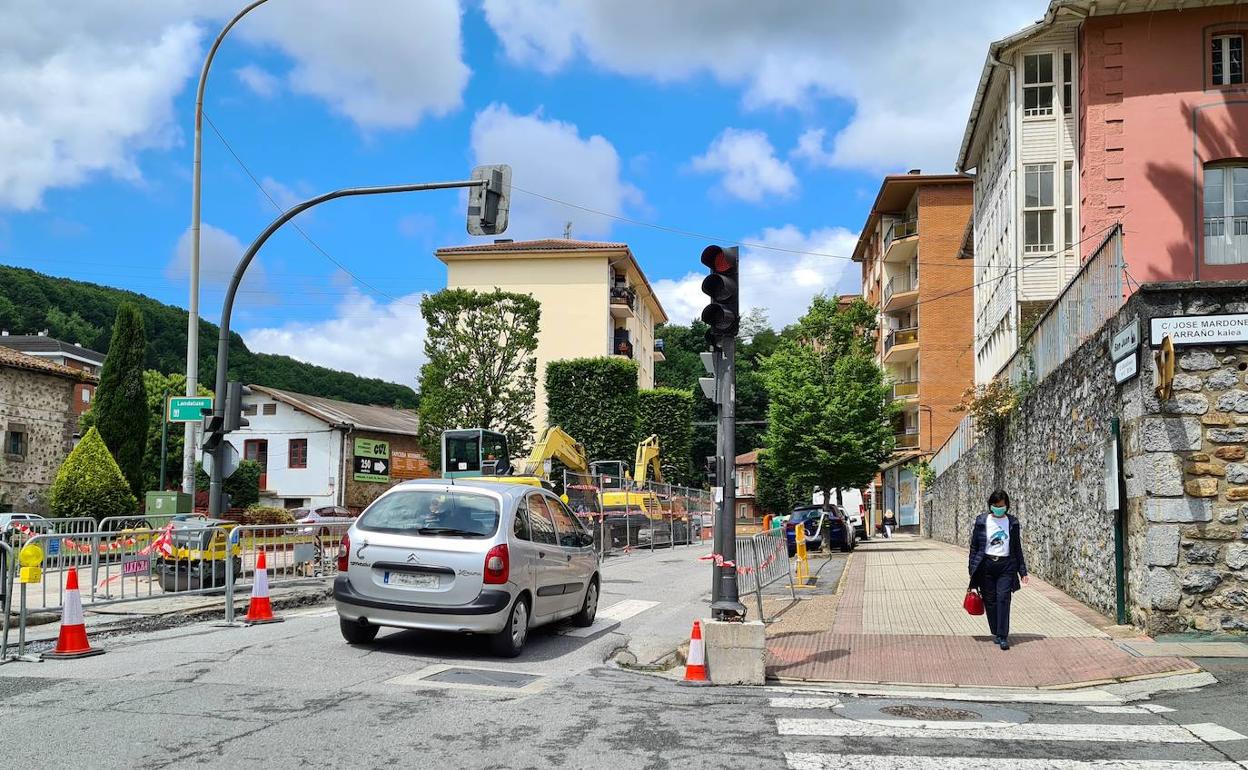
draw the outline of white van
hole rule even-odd
[[[869,540],[871,535],[865,504],[865,499],[860,489],[841,489],[841,501],[846,517],[851,523],[859,540]],[[812,495],[812,504],[822,504],[823,500],[822,491],[816,490]],[[833,492],[829,500],[836,504],[836,496]]]

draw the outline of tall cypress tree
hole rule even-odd
[[[144,365],[147,345],[143,318],[137,306],[129,302],[119,305],[92,412],[94,424],[105,444],[121,469],[133,493],[140,499],[143,491],[142,464],[146,444],[149,415],[144,378]]]

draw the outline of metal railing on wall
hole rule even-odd
[[[1062,365],[1085,342],[1100,330],[1121,308],[1126,298],[1126,265],[1124,259],[1122,225],[1117,223],[1105,237],[1038,320],[1031,331],[997,375],[1017,385],[1025,380],[1038,384]],[[968,414],[933,457],[930,464],[938,477],[975,445],[976,433],[973,417]]]

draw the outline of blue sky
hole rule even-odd
[[[574,237],[627,241],[676,320],[688,320],[700,305],[697,255],[708,240],[621,221],[537,198],[524,190],[630,219],[757,245],[744,251],[745,298],[779,324],[794,320],[813,293],[857,290],[857,266],[827,255],[848,256],[883,173],[914,168],[949,171],[987,44],[1044,13],[1044,1],[944,5],[911,0],[822,3],[493,0],[458,5],[450,0],[272,0],[239,24],[215,62],[204,110],[240,159],[280,205],[337,187],[465,178],[477,162],[510,162],[516,187],[509,238],[559,236],[568,220]],[[115,18],[108,8],[0,8],[0,145],[0,262],[133,290],[186,307],[193,82],[209,39],[237,4],[218,0],[133,0],[130,19]],[[234,323],[252,347],[413,385],[421,357],[420,293],[442,289],[446,273],[431,251],[467,241],[460,193],[427,193],[333,202],[295,221],[343,270],[292,229],[267,244],[238,304]],[[213,129],[206,126],[203,175],[205,285],[201,316],[218,320],[222,285],[241,250],[277,213]]]

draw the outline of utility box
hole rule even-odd
[[[188,514],[193,512],[193,496],[185,493],[175,492],[150,491],[145,494],[145,508],[144,513],[148,515],[159,515]]]

